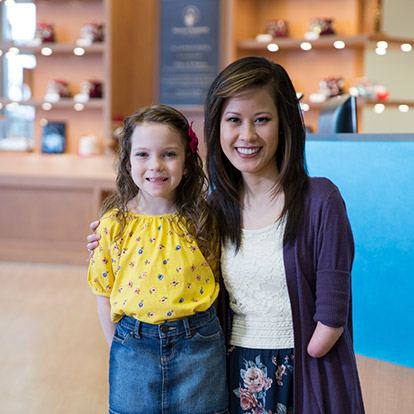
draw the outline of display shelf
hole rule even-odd
[[[74,105],[78,103],[83,105],[84,109],[101,109],[104,107],[105,103],[104,99],[98,98],[93,98],[88,101],[84,102],[78,102],[71,98],[63,98],[56,102],[51,102],[47,100],[37,99],[33,99],[21,101],[14,101],[6,99],[0,99],[0,104],[4,106],[10,104],[14,104],[32,106],[36,108],[41,108],[45,104],[50,104],[51,108],[46,110],[61,109],[67,109],[74,108]]]
[[[20,44],[11,42],[7,43],[0,43],[0,49],[3,53],[7,53],[12,47],[18,50],[11,53],[42,55],[43,55],[42,51],[45,47],[51,49],[52,54],[72,54],[75,48],[81,48],[85,50],[85,54],[100,54],[104,53],[107,47],[105,42],[94,43],[89,46],[85,46],[79,45],[75,43],[65,43],[67,44],[59,43],[44,43],[38,46],[34,46],[25,44]]]
[[[96,43],[89,46],[80,46],[76,44],[67,44],[49,43],[45,43],[39,46],[22,45],[14,44],[0,44],[0,49],[5,53],[12,48],[18,49],[18,53],[23,54],[44,55],[43,50],[46,48],[50,49],[53,53],[51,55],[55,54],[59,54],[63,55],[68,54],[72,54],[76,48],[80,48],[84,50],[85,54],[102,54],[106,49],[105,43]]]
[[[103,1],[101,0],[34,0],[34,3],[38,3],[36,4],[43,3],[59,3],[68,3],[72,2],[75,3],[79,3],[80,1],[94,3],[99,3]],[[17,0],[20,1],[26,1],[24,0]]]
[[[14,102],[6,97],[0,98],[0,104],[8,109],[13,109],[18,105],[32,106],[35,110],[33,152],[41,152],[41,146],[44,121],[52,121],[64,122],[66,126],[66,152],[73,154],[77,152],[80,138],[85,135],[95,135],[100,141],[100,146],[106,154],[112,142],[111,121],[112,84],[111,73],[111,50],[112,46],[111,29],[112,20],[111,15],[113,0],[87,0],[83,1],[63,0],[40,0],[34,2],[36,6],[36,23],[48,23],[54,26],[56,42],[46,42],[36,45],[35,40],[23,43],[10,41],[1,43],[0,48],[4,59],[15,55],[35,55],[36,66],[28,72],[26,83],[30,88],[31,96],[28,100]],[[72,98],[62,98],[54,103],[46,98],[50,80],[57,79],[68,82]],[[81,40],[81,31],[84,26],[94,22],[104,25],[104,41],[87,44]],[[75,98],[79,93],[83,93],[82,89],[84,81],[97,81],[102,83],[103,93],[102,98],[92,98],[81,102]],[[77,47],[83,49],[76,52]]]
[[[294,50],[300,50],[300,45],[304,42],[308,42],[315,48],[332,48],[335,41],[343,41],[346,46],[357,47],[364,47],[370,39],[368,35],[345,36],[333,35],[324,35],[314,40],[310,40],[303,38],[292,38],[288,37],[284,38],[274,38],[270,41],[263,42],[255,39],[248,39],[240,41],[237,46],[239,50],[246,50],[265,51],[269,43],[276,43],[281,49]]]
[[[378,104],[382,104],[386,106],[394,107],[398,107],[402,105],[406,105],[414,108],[414,101],[412,100],[398,100],[390,99],[386,100],[370,99],[360,97],[357,99],[358,105],[365,106],[373,106]]]
[[[317,131],[318,115],[323,103],[305,101],[311,95],[319,92],[321,79],[343,78],[345,92],[355,85],[356,81],[365,75],[365,55],[367,50],[375,50],[379,41],[387,41],[389,50],[400,48],[402,44],[408,44],[407,49],[410,50],[414,44],[414,39],[389,36],[381,31],[379,17],[382,11],[379,0],[338,0],[334,2],[327,0],[318,0],[310,2],[306,0],[232,0],[227,9],[231,23],[226,32],[227,63],[248,55],[259,55],[264,56],[282,65],[288,72],[297,91],[304,93],[305,97],[304,103],[309,105],[310,109],[304,113],[305,123],[315,131]],[[313,40],[309,40],[308,34],[312,20],[321,17],[332,19],[335,35],[321,35]],[[289,37],[263,38],[262,34],[266,32],[266,27],[269,21],[283,19],[288,25]],[[381,103],[387,106],[410,105],[412,102],[382,101],[358,99],[359,107]],[[301,48],[303,42],[309,42],[311,46],[307,51]],[[276,43],[275,52],[268,49],[269,43]],[[341,45],[333,44],[339,41],[344,43]],[[359,127],[363,131],[362,120]],[[260,41],[260,36],[265,41]]]
[[[156,101],[157,56],[158,22],[158,2],[145,0],[81,0],[35,0],[37,22],[54,24],[56,34],[56,42],[35,46],[27,44],[1,43],[0,49],[3,53],[0,59],[5,59],[11,46],[18,48],[20,53],[33,54],[36,59],[36,67],[28,72],[32,99],[18,104],[30,104],[36,108],[35,131],[35,152],[39,152],[42,133],[41,121],[47,120],[67,123],[67,153],[75,154],[81,137],[86,134],[101,137],[107,153],[111,153],[113,118],[124,117],[134,112],[140,107],[150,105]],[[81,111],[74,110],[74,101],[60,99],[48,112],[42,109],[48,84],[50,79],[61,79],[67,81],[70,85],[72,97],[81,92],[82,82],[86,80],[97,80],[103,83],[103,99],[90,99]],[[78,41],[83,26],[95,22],[104,24],[104,41],[87,47],[79,46]],[[83,47],[86,53],[81,56],[74,55],[73,51],[76,47]],[[53,53],[49,56],[43,56],[42,47],[50,48]],[[1,98],[0,102],[7,104],[12,102]],[[0,1],[0,7],[4,7],[5,3]]]
[[[361,97],[357,97],[357,104],[359,107],[368,106],[373,106],[378,104],[382,104],[386,106],[397,107],[402,105],[406,105],[414,108],[414,100],[394,100],[390,99],[386,100],[372,99]],[[301,104],[305,104],[309,105],[311,111],[313,109],[318,111],[323,107],[324,102],[314,102],[304,99],[306,100],[301,101]]]
[[[335,42],[340,41],[344,42],[344,47],[363,48],[372,47],[377,41],[385,41],[389,44],[390,48],[398,48],[403,44],[414,44],[414,39],[390,37],[386,35],[376,34],[374,35],[364,34],[352,36],[330,35],[324,35],[314,40],[310,40],[303,37],[301,38],[282,37],[273,39],[269,41],[260,41],[256,39],[246,39],[238,42],[237,47],[239,50],[266,51],[268,43],[275,43],[279,46],[280,50],[300,50],[300,47],[303,42],[307,42],[311,44],[312,48],[321,49],[337,49],[334,45]]]

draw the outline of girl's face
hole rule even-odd
[[[152,123],[146,123],[136,126],[131,138],[130,169],[131,176],[134,182],[140,190],[140,197],[144,197],[148,200],[155,203],[161,199],[168,201],[174,202],[176,189],[181,181],[185,171],[185,151],[183,142],[180,134],[167,126],[162,124]]]
[[[277,172],[276,159],[276,151],[278,146],[279,116],[273,99],[266,87],[253,87],[241,92],[226,100],[223,106],[220,125],[220,141],[222,150],[234,167],[238,169],[243,174],[250,174],[264,176],[268,176]]]

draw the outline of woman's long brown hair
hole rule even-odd
[[[302,114],[294,87],[287,73],[283,67],[263,57],[246,57],[233,62],[222,71],[213,82],[208,92],[205,103],[205,117],[204,128],[207,151],[207,171],[213,190],[210,198],[211,204],[216,212],[222,240],[229,240],[239,248],[241,244],[241,212],[239,191],[242,180],[241,172],[233,166],[221,149],[220,138],[220,128],[223,106],[227,99],[249,88],[256,87],[264,87],[268,89],[275,102],[279,118],[279,142],[276,154],[276,162],[279,173],[277,185],[274,193],[283,192],[285,196],[285,202],[281,217],[287,217],[284,239],[285,243],[295,235],[303,217],[307,183],[307,176],[304,151],[305,147],[305,129]]]

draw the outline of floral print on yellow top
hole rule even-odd
[[[151,216],[128,213],[125,227],[121,237],[114,241],[121,228],[115,216],[115,210],[104,215],[96,232],[102,236],[89,265],[88,281],[94,293],[98,295],[110,297],[111,309],[111,319],[116,323],[125,314],[147,323],[158,324],[168,320],[174,320],[206,310],[214,303],[219,291],[217,271],[218,271],[218,262],[208,263],[195,242],[181,236],[182,231],[178,225],[178,220],[175,213]]]

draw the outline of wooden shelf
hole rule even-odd
[[[81,48],[85,50],[85,54],[80,57],[90,54],[101,54],[105,52],[107,46],[106,46],[105,42],[100,42],[98,43],[94,43],[89,46],[80,46],[75,43],[71,44],[55,43],[45,43],[39,46],[25,45],[18,44],[14,43],[4,43],[0,44],[0,49],[5,53],[12,47],[18,49],[20,54],[27,54],[42,55],[42,49],[49,48],[53,51],[51,56],[54,54],[72,54],[75,48]]]
[[[370,99],[359,97],[357,99],[357,104],[363,106],[373,106],[377,104],[382,104],[386,106],[397,107],[401,105],[405,105],[409,106],[414,107],[414,101],[410,100],[396,100],[390,99],[386,100]]]
[[[34,0],[34,3],[66,3],[75,2],[79,2],[79,0]],[[87,2],[91,2],[91,3],[95,2],[99,2],[103,0],[83,0],[81,1]],[[19,0],[22,1],[26,1],[24,0]]]
[[[32,99],[25,101],[21,101],[17,102],[5,99],[0,99],[0,103],[4,106],[11,103],[16,103],[20,105],[34,106],[36,108],[41,108],[43,104],[48,103],[52,104],[52,108],[68,109],[73,108],[76,103],[79,103],[71,98],[63,98],[56,102],[50,102],[46,100],[42,99]],[[84,109],[101,109],[104,107],[105,103],[103,98],[93,98],[86,102],[78,102],[84,105]]]
[[[296,49],[300,50],[300,45],[304,42],[310,42],[314,48],[334,48],[333,44],[336,41],[341,41],[345,42],[346,46],[359,47],[364,47],[369,39],[369,35],[346,36],[327,35],[321,36],[315,40],[308,40],[304,38],[275,38],[270,41],[262,42],[255,39],[250,39],[244,40],[238,43],[238,48],[241,50],[254,50],[258,51],[263,50],[267,50],[267,45],[270,43],[275,43],[282,49]]]
[[[373,106],[378,104],[382,104],[386,106],[397,107],[401,105],[405,105],[409,106],[414,107],[414,101],[392,100],[388,100],[370,99],[361,97],[357,97],[357,103],[358,107]],[[325,102],[313,102],[308,100],[304,100],[300,103],[309,105],[310,110],[320,110]]]
[[[391,47],[398,47],[404,43],[414,44],[414,39],[400,38],[389,37],[389,36],[378,34],[375,35],[361,34],[359,35],[351,36],[329,35],[320,36],[318,39],[310,40],[303,38],[275,38],[270,41],[259,41],[255,39],[248,39],[240,41],[237,46],[239,50],[248,50],[263,51],[267,50],[267,45],[271,43],[275,43],[279,46],[280,50],[300,50],[300,46],[303,42],[307,42],[311,44],[314,49],[335,49],[334,42],[338,41],[342,41],[345,43],[345,47],[364,48],[375,42],[382,41],[387,41]]]

